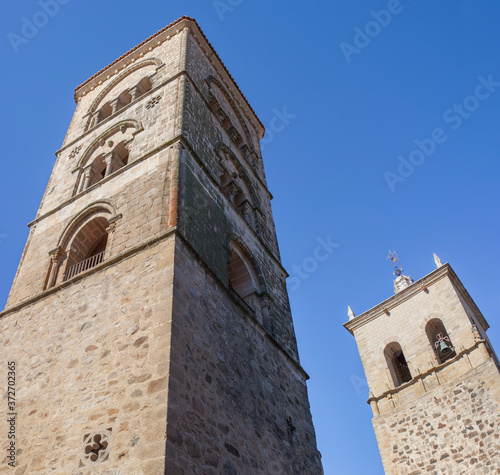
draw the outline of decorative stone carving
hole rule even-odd
[[[146,109],[149,110],[153,108],[159,103],[161,99],[161,95],[158,95],[149,100],[146,105]]]
[[[83,441],[83,450],[80,458],[81,466],[91,466],[107,461],[109,456],[111,441],[111,428],[95,431],[85,435]]]
[[[81,150],[83,145],[78,145],[80,146],[75,147],[70,153],[68,157],[69,159],[73,159],[74,158],[78,155]]]

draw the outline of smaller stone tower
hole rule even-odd
[[[349,322],[343,326],[355,337],[369,386],[369,402],[373,411],[373,423],[385,471],[389,474],[449,473],[458,474],[485,473],[500,473],[500,384],[499,363],[486,333],[489,325],[449,264],[444,264],[435,256],[437,269],[416,282],[404,275],[398,276],[394,283],[395,295],[368,311],[356,317],[349,307]]]

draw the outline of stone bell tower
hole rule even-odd
[[[500,365],[486,334],[489,327],[485,319],[449,264],[444,264],[435,256],[437,269],[416,282],[402,273],[395,281],[395,295],[368,311],[356,317],[349,310],[349,322],[344,325],[355,337],[369,386],[369,400],[374,414],[373,423],[385,471],[389,474],[449,473],[458,474],[485,473],[498,473],[500,469]]]
[[[281,264],[259,142],[264,133],[264,127],[195,21],[184,16],[143,42],[81,84],[74,93],[77,106],[30,233],[5,309],[0,315],[0,335],[3,361],[15,362],[16,380],[14,462],[20,473],[110,474],[322,474],[307,395],[307,375],[300,365],[285,282],[286,273]]]

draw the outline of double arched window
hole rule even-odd
[[[87,161],[82,170],[78,191],[81,192],[128,164],[129,155],[128,144],[124,140],[116,145],[111,145],[112,149],[109,151],[93,154]]]
[[[116,113],[130,103],[142,96],[152,88],[152,83],[150,77],[145,77],[131,88],[124,90],[114,98],[106,102],[92,114],[91,120],[89,123],[89,128],[92,128],[107,118]]]
[[[256,206],[251,183],[243,169],[238,163],[237,159],[227,150],[222,150],[220,162],[220,185],[223,191],[232,203],[233,203],[249,225],[256,230],[257,225],[255,210]]]
[[[78,174],[74,190],[74,194],[80,193],[104,179],[127,165],[131,162],[130,151],[133,151],[133,143],[137,133],[143,130],[141,123],[135,120],[124,120],[114,125],[91,143],[83,154],[76,167],[73,171]]]

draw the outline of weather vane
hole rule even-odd
[[[395,268],[394,275],[398,276],[405,275],[404,272],[403,268],[396,251],[392,252],[393,251],[389,251],[389,254],[387,258],[391,260]]]

